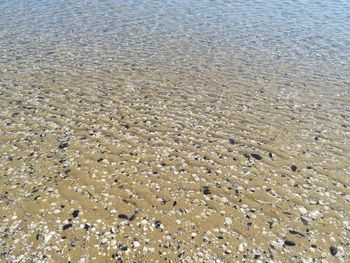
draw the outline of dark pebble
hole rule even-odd
[[[242,155],[248,159],[250,159],[250,155],[248,154],[244,154]]]
[[[124,214],[119,214],[118,217],[122,219],[128,219],[128,216]]]
[[[236,142],[234,139],[230,138],[229,140],[230,144],[235,144]]]
[[[211,194],[211,193],[208,187],[203,187],[203,193],[204,195],[208,195]]]
[[[133,221],[136,217],[136,215],[134,214],[130,216],[129,221]]]
[[[123,251],[125,251],[129,248],[127,246],[119,245],[118,248]]]
[[[99,162],[100,162],[104,160],[103,158],[100,158],[96,161]]]
[[[305,237],[305,235],[297,231],[293,230],[290,229],[289,232],[290,234],[294,234],[299,235],[303,237]]]
[[[254,153],[250,154],[250,155],[257,160],[262,160],[262,158],[259,154],[255,154]]]
[[[296,165],[292,165],[291,168],[292,171],[295,172],[297,171],[297,166]]]
[[[161,225],[161,221],[157,220],[156,220],[154,224],[156,228],[159,228]]]
[[[67,224],[63,226],[63,230],[64,230],[68,229],[72,227],[72,224]]]
[[[271,158],[273,158],[273,155],[270,151],[269,156]]]
[[[84,228],[87,232],[88,231],[90,227],[87,223],[86,225],[85,223]]]
[[[174,201],[173,204],[173,206],[176,206],[177,205],[177,201]]]
[[[304,225],[307,226],[308,225],[308,221],[303,217],[300,217],[301,220]]]
[[[73,218],[79,217],[78,216],[80,211],[78,210],[74,210],[72,213]]]
[[[62,143],[59,145],[59,149],[62,149],[68,147],[68,143]]]
[[[330,250],[331,255],[335,256],[337,254],[338,250],[336,247],[332,246],[331,245]]]
[[[295,246],[296,244],[296,243],[292,241],[287,240],[283,243],[287,246]]]

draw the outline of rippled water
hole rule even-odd
[[[350,1],[173,1],[109,1],[1,1],[0,32],[1,71],[6,74],[19,73],[31,73],[40,71],[57,72],[68,74],[92,74],[96,71],[103,71],[115,69],[142,71],[147,71],[150,78],[158,78],[160,74],[179,74],[178,79],[184,75],[214,74],[240,75],[244,74],[248,82],[250,78],[277,79],[283,81],[298,81],[329,89],[328,83],[345,88],[349,85],[348,71],[350,73]]]
[[[350,1],[218,1],[154,1],[97,1],[30,1],[0,0],[0,261],[15,262],[222,262],[348,262],[350,238],[350,164]]]

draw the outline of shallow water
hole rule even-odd
[[[101,1],[80,1],[0,1],[0,8],[0,154],[0,235],[0,259],[11,262],[37,260],[47,261],[98,262],[115,261],[158,262],[231,262],[235,261],[288,262],[345,262],[349,259],[350,203],[349,179],[350,121],[350,1]]]

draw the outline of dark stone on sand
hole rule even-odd
[[[78,216],[80,211],[78,210],[74,210],[72,213],[73,218],[79,217]]]
[[[211,194],[211,193],[208,187],[203,187],[203,193],[204,195],[208,195]]]
[[[296,165],[292,165],[291,168],[292,171],[295,172],[297,171],[297,166]]]
[[[262,160],[262,158],[259,154],[255,154],[254,153],[250,154],[250,155],[257,160]]]
[[[234,139],[230,138],[229,139],[230,144],[233,144],[231,145],[236,144],[236,141]]]
[[[67,224],[63,226],[63,230],[64,230],[68,229],[72,227],[72,224]]]
[[[304,225],[307,226],[308,224],[308,222],[306,218],[302,217],[300,217],[301,220]]]
[[[68,143],[60,143],[59,148],[60,149],[62,149],[68,147]]]
[[[272,221],[268,221],[269,227],[271,229],[272,229],[273,223]]]
[[[133,221],[136,217],[136,215],[134,214],[130,216],[129,221]]]
[[[129,248],[127,246],[119,245],[118,248],[123,251],[125,251]]]
[[[174,201],[173,204],[173,206],[176,206],[177,205],[177,201]]]
[[[156,228],[159,228],[161,225],[161,221],[157,220],[156,220],[154,224]]]
[[[331,255],[335,256],[337,254],[338,250],[336,247],[332,246],[331,245],[330,250]]]
[[[289,240],[285,240],[284,243],[286,246],[294,246],[297,244],[294,242]]]
[[[119,214],[118,217],[122,219],[128,219],[128,216],[124,214]]]
[[[103,158],[100,158],[96,161],[99,162],[103,161]]]
[[[85,223],[84,228],[87,232],[88,231],[90,227],[90,225],[86,224]]]
[[[273,155],[270,151],[269,156],[271,158],[273,158]]]
[[[291,234],[295,234],[300,236],[305,237],[305,235],[297,231],[290,229],[289,232]]]

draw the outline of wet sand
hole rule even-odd
[[[349,92],[335,90],[330,94],[300,86],[296,88],[270,83],[268,88],[260,83],[247,85],[242,81],[223,79],[212,76],[183,79],[160,78],[156,81],[151,81],[141,74],[124,72],[93,77],[68,77],[41,73],[6,79],[2,83],[1,91],[0,206],[0,241],[1,261],[6,262],[282,262],[349,262],[350,224],[349,154],[350,100]]]

